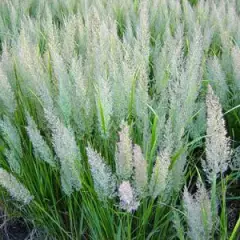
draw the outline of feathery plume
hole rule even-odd
[[[238,90],[240,90],[240,48],[238,46],[234,46],[232,49],[231,56],[232,54],[232,59],[233,69],[235,84]]]
[[[20,160],[19,156],[16,153],[13,149],[7,149],[7,147],[4,151],[4,154],[10,167],[12,171],[19,175],[21,171]]]
[[[197,185],[198,189],[194,197],[189,193],[186,187],[185,186],[183,198],[185,211],[186,211],[187,220],[189,228],[189,237],[194,240],[205,240],[210,239],[210,235],[212,227],[212,223],[211,202],[204,186],[199,184]]]
[[[137,210],[138,206],[139,206],[139,202],[137,200],[136,202],[134,190],[132,188],[129,182],[130,181],[123,181],[119,187],[118,192],[119,190],[120,204],[120,208],[121,208],[131,213],[132,212],[136,210]]]
[[[15,126],[11,123],[9,118],[5,116],[4,116],[3,120],[0,120],[0,128],[2,132],[4,139],[8,145],[8,147],[16,152],[16,153],[19,157],[23,157],[22,156],[23,151],[22,153],[21,141],[20,137],[18,133],[18,131]]]
[[[147,113],[147,104],[149,100],[148,91],[149,58],[150,50],[150,44],[149,21],[149,12],[148,1],[142,0],[139,5],[139,25],[137,31],[137,40],[133,48],[133,59],[135,67],[137,70],[136,93],[135,100],[137,120],[137,124],[140,129],[143,128],[143,134],[147,135],[148,127],[146,123]]]
[[[26,127],[28,135],[33,145],[34,151],[35,156],[38,158],[38,157],[48,163],[52,166],[56,166],[52,152],[47,144],[44,140],[39,131],[36,124],[30,115],[27,112],[27,118],[28,126]]]
[[[187,104],[185,108],[186,113],[186,117],[189,118],[191,117],[194,110],[195,104],[194,104],[199,93],[200,85],[201,87],[202,72],[201,63],[202,65],[203,51],[203,44],[202,46],[203,38],[200,26],[196,26],[194,30],[194,37],[192,43],[190,47],[189,54],[187,58],[186,65],[186,75],[184,80],[183,78],[184,84],[184,88],[186,88],[186,96],[182,95],[184,96],[184,100]],[[188,101],[185,101],[185,100],[187,96]]]
[[[216,93],[220,99],[222,104],[226,104],[227,100],[227,96],[228,86],[226,81],[226,77],[223,71],[220,63],[218,58],[215,55],[214,58],[210,59],[208,62],[208,73],[209,77],[208,78],[213,81],[216,91]]]
[[[116,179],[111,170],[109,166],[105,163],[103,158],[95,151],[89,146],[87,148],[87,152],[88,160],[94,182],[94,188],[98,195],[99,199],[104,200],[107,198],[111,198],[110,199],[114,197],[116,193]]]
[[[0,98],[2,101],[6,110],[11,114],[13,114],[16,108],[16,101],[14,93],[9,82],[8,81],[7,77],[2,68],[1,62],[0,64],[0,81],[1,85],[0,90]]]
[[[139,35],[137,36],[140,43],[140,44],[142,55],[145,59],[146,62],[148,62],[149,52],[150,52],[149,47],[150,42],[149,23],[149,12],[148,14],[149,9],[148,4],[149,2],[145,0],[141,0],[139,8],[139,28],[137,34]]]
[[[158,197],[165,189],[167,184],[167,180],[168,174],[169,173],[168,169],[170,165],[170,159],[169,152],[166,150],[165,150],[158,156],[157,157],[156,162],[154,167],[153,170],[149,186],[150,195],[154,198]]]
[[[139,198],[144,197],[144,194],[145,196],[148,181],[147,168],[147,164],[146,160],[145,160],[141,149],[140,146],[136,145],[134,145],[133,152],[134,173],[135,187],[136,193]]]
[[[29,204],[33,199],[34,198],[26,188],[12,175],[5,170],[1,168],[0,169],[0,185],[5,188],[14,199],[25,204]]]
[[[73,97],[73,118],[77,126],[80,133],[84,133],[92,130],[90,130],[92,126],[93,122],[93,117],[94,113],[93,108],[93,102],[90,96],[91,96],[90,92],[89,91],[89,82],[87,78],[84,73],[84,66],[81,58],[74,58],[72,59],[71,68],[71,76],[73,79],[73,90],[74,88]]]
[[[36,43],[33,43],[30,38],[29,33],[24,27],[21,31],[16,48],[20,50],[17,53],[17,63],[16,65],[17,69],[24,80],[24,84],[21,85],[21,90],[26,94],[32,96],[33,93],[36,94],[44,108],[46,108],[52,111],[54,107],[53,100],[49,89],[47,85],[47,82],[49,79],[48,73],[45,72],[45,68],[43,59],[39,55],[36,47]]]
[[[206,149],[206,161],[203,161],[203,167],[208,176],[208,178],[211,182],[212,177],[217,175],[226,171],[230,158],[230,147],[229,138],[225,136],[227,133],[225,127],[225,123],[222,112],[221,106],[219,102],[219,98],[215,95],[210,85],[208,85],[208,91],[206,99],[207,111],[207,126]]]
[[[2,43],[2,47],[1,62],[1,67],[0,67],[3,72],[7,74],[3,74],[5,75],[9,75],[8,74],[12,76],[12,71],[14,64],[12,60],[12,56],[10,52],[9,43],[5,41],[5,42]],[[13,82],[8,81],[14,86]],[[14,80],[14,78],[11,78],[12,81],[13,80]],[[9,80],[10,80],[10,79],[7,79]]]
[[[72,16],[68,21],[64,22],[64,26],[62,32],[62,55],[65,61],[70,64],[71,61],[75,53],[75,39],[77,23],[77,20],[75,16]]]
[[[71,95],[72,87],[70,79],[63,58],[58,53],[57,48],[53,46],[49,49],[51,49],[51,56],[53,60],[53,64],[54,72],[58,82],[58,93],[59,91],[58,98],[58,104],[65,122],[69,123],[72,112],[72,102]]]
[[[100,128],[101,133],[102,131],[103,136],[107,136],[109,135],[110,121],[113,111],[112,108],[112,97],[111,90],[109,85],[109,81],[102,78],[99,78],[98,81],[98,87],[96,95],[96,100],[97,110]]]
[[[63,191],[69,196],[73,191],[73,189],[78,190],[81,188],[81,183],[78,170],[80,155],[78,147],[76,143],[73,131],[69,128],[65,127],[56,116],[46,110],[45,111],[45,115],[51,127],[52,132],[53,144],[55,151],[57,155],[60,160],[61,166],[61,178]]]
[[[127,180],[131,177],[133,170],[132,148],[132,142],[129,135],[129,127],[126,122],[123,122],[121,126],[121,130],[119,133],[119,142],[117,143],[116,162],[116,170],[117,176],[121,179]]]

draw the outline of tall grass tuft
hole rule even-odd
[[[0,200],[5,209],[12,210],[53,239],[197,239],[239,239],[239,220],[231,219],[228,208],[235,200],[239,201],[239,187],[240,97],[240,16],[238,0],[187,1],[163,0],[140,0],[110,1],[100,0],[36,1],[1,0],[0,6]]]

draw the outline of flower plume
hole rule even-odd
[[[135,197],[135,193],[129,182],[130,181],[123,181],[119,187],[119,189],[120,205],[121,208],[129,212],[135,211],[138,207],[139,206],[139,202],[137,201]]]
[[[12,175],[5,170],[1,168],[0,169],[0,185],[5,188],[14,199],[25,204],[29,204],[33,199],[34,198],[26,188]]]
[[[119,141],[117,144],[116,163],[116,171],[119,178],[126,180],[130,178],[133,172],[133,168],[132,149],[132,142],[129,135],[129,125],[128,127],[127,123],[122,123],[121,130],[119,133]]]
[[[227,170],[230,158],[230,147],[229,138],[226,136],[227,134],[225,127],[225,122],[223,118],[222,109],[220,104],[219,99],[214,93],[211,86],[209,84],[208,91],[206,100],[207,110],[207,127],[206,150],[206,161],[203,161],[203,165],[204,169],[207,174],[210,181],[215,176],[226,171]]]
[[[107,166],[102,157],[95,151],[89,146],[87,148],[88,161],[91,169],[92,176],[93,178],[95,191],[97,192],[99,199],[103,200],[107,198],[112,198],[115,196],[116,186],[116,179],[111,170],[109,166]]]

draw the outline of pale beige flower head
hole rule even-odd
[[[0,185],[7,190],[10,195],[16,200],[25,204],[29,204],[33,199],[34,198],[26,187],[23,185],[12,175],[5,170],[1,168],[0,169]]]
[[[116,163],[116,168],[117,176],[121,179],[128,180],[131,176],[133,172],[133,168],[132,149],[132,142],[129,135],[129,125],[128,127],[127,123],[123,122],[121,126],[121,130],[119,133],[119,141],[117,144]]]
[[[129,212],[133,212],[133,211],[137,210],[138,206],[139,206],[139,202],[137,201],[135,197],[135,193],[129,182],[130,181],[123,181],[119,187],[118,192],[119,190],[120,204],[120,208],[121,208]]]
[[[225,127],[225,122],[223,116],[222,109],[220,104],[219,99],[214,93],[212,88],[209,84],[208,91],[206,100],[207,110],[207,126],[206,149],[206,161],[203,161],[203,165],[204,169],[207,174],[210,181],[215,176],[226,171],[228,167],[230,159],[230,152],[231,154],[229,138],[226,136],[227,134]]]
[[[136,145],[135,144],[133,150],[134,168],[134,176],[136,192],[139,198],[144,197],[144,196],[146,192],[148,180],[147,169],[147,164],[146,160],[145,160],[141,149],[140,146]]]

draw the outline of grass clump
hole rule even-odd
[[[1,199],[5,208],[12,209],[52,238],[62,239],[236,239],[239,235],[239,219],[235,221],[233,227],[229,228],[228,205],[232,198],[239,201],[239,182],[240,100],[240,63],[240,20],[238,3],[233,0],[195,1],[153,0],[127,1],[75,1],[36,1],[5,0],[0,2],[0,84],[0,173]]]

